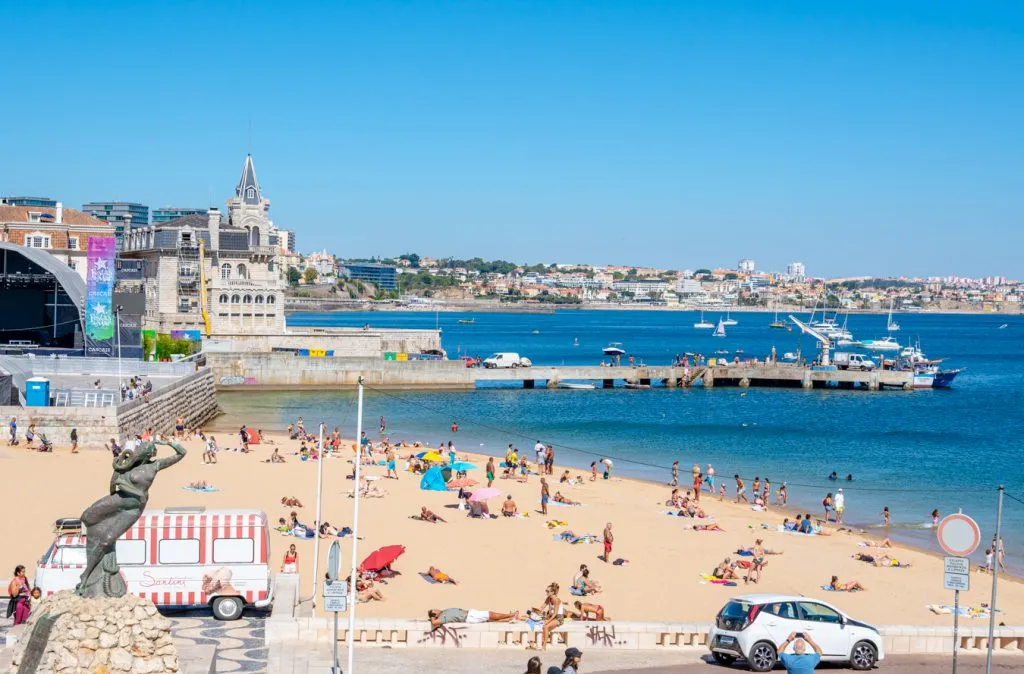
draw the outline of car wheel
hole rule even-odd
[[[777,655],[774,645],[766,641],[761,641],[756,643],[751,649],[746,659],[751,670],[757,672],[766,672],[773,669],[777,661]]]
[[[217,597],[212,604],[212,609],[214,617],[219,620],[226,621],[236,620],[241,617],[244,606],[242,599],[238,597]]]
[[[877,660],[877,649],[873,644],[867,641],[861,641],[856,643],[851,653],[850,664],[853,669],[860,671],[869,670],[873,668]]]
[[[717,652],[712,652],[712,656],[716,663],[723,666],[730,666],[735,662],[736,658],[735,656]]]

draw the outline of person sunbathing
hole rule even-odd
[[[433,580],[437,583],[443,584],[447,583],[455,585],[458,582],[453,578],[439,569],[433,566],[430,566],[427,573],[430,577]]]
[[[610,619],[605,616],[603,606],[598,604],[584,603],[580,601],[575,601],[574,605],[576,609],[576,619],[586,621],[605,621]]]
[[[323,522],[318,529],[318,534],[321,539],[330,538],[336,537],[338,533],[337,529],[329,524],[329,522]]]
[[[292,527],[288,525],[288,524],[285,518],[281,517],[275,530],[282,533],[287,533],[291,531]]]
[[[373,600],[380,601],[384,601],[385,599],[380,590],[374,587],[373,581],[368,579],[358,578],[356,583],[358,601],[365,603]]]
[[[447,609],[428,609],[428,616],[433,632],[448,624],[476,624],[492,622],[512,622],[521,619],[518,611],[506,613],[501,613],[484,610],[453,608]]]
[[[723,532],[726,531],[714,522],[705,524],[696,524],[692,525],[693,531],[719,531]]]
[[[203,490],[211,489],[213,487],[209,483],[204,480],[200,480],[189,483],[188,487],[191,489],[198,490],[202,491]]]
[[[712,571],[711,575],[716,579],[727,580],[737,579],[738,577],[731,562],[731,559],[727,557]]]
[[[666,503],[667,507],[668,506],[679,508],[683,507],[683,499],[680,493],[678,488],[674,488],[671,493],[670,498]]]
[[[285,459],[279,454],[279,449],[275,447],[269,459],[269,463],[284,463]]]
[[[414,519],[418,519],[425,522],[434,523],[446,523],[446,520],[440,517],[424,506],[423,506],[419,515],[417,516],[413,516]]]
[[[877,567],[894,567],[899,568],[910,567],[912,563],[906,562],[900,562],[889,555],[885,554],[876,557],[876,556],[864,553],[856,553],[850,557],[858,560],[870,563]]]
[[[866,547],[887,548],[892,548],[892,543],[890,538],[886,537],[880,542],[873,540],[869,540],[861,541],[860,544]]]
[[[559,482],[562,483],[571,483],[570,474],[569,470],[565,470],[560,478]]]
[[[581,505],[580,502],[572,500],[562,495],[560,491],[556,491],[553,499],[555,502],[562,503],[566,505],[576,506]]]
[[[517,506],[515,502],[512,498],[510,493],[502,506],[502,515],[505,517],[514,517],[517,513]]]
[[[858,581],[854,580],[843,583],[840,583],[837,576],[833,575],[830,582],[829,587],[834,591],[843,591],[848,592],[860,590],[862,591],[867,589]]]
[[[303,507],[302,503],[298,499],[294,497],[282,497],[281,504],[290,507]]]

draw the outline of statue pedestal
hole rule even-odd
[[[159,614],[151,601],[130,595],[118,598],[82,598],[67,590],[47,598],[33,611],[26,629],[16,646],[12,661],[12,674],[177,674],[179,667],[177,653],[171,637],[171,622]]]

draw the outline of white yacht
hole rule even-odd
[[[884,338],[876,340],[862,340],[861,344],[864,348],[875,351],[899,351],[901,347],[895,338],[889,336]]]
[[[887,331],[891,332],[900,331],[900,326],[893,318],[893,302],[891,299],[887,321]]]
[[[699,322],[695,323],[693,327],[697,329],[714,329],[716,325],[705,320],[703,310],[701,310],[701,317]]]
[[[727,314],[725,319],[720,321],[727,326],[733,326],[738,325],[738,321],[734,319],[731,319],[730,310],[727,309]]]
[[[604,355],[611,356],[623,356],[626,352],[623,347],[623,344],[619,342],[612,342],[607,346],[602,349]]]

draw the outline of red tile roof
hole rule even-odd
[[[15,223],[29,223],[29,212],[36,212],[47,213],[55,216],[55,209],[49,207],[6,205],[0,205],[0,222]],[[90,215],[77,210],[65,207],[62,214],[63,224],[79,226],[90,226],[110,228],[109,224]]]

